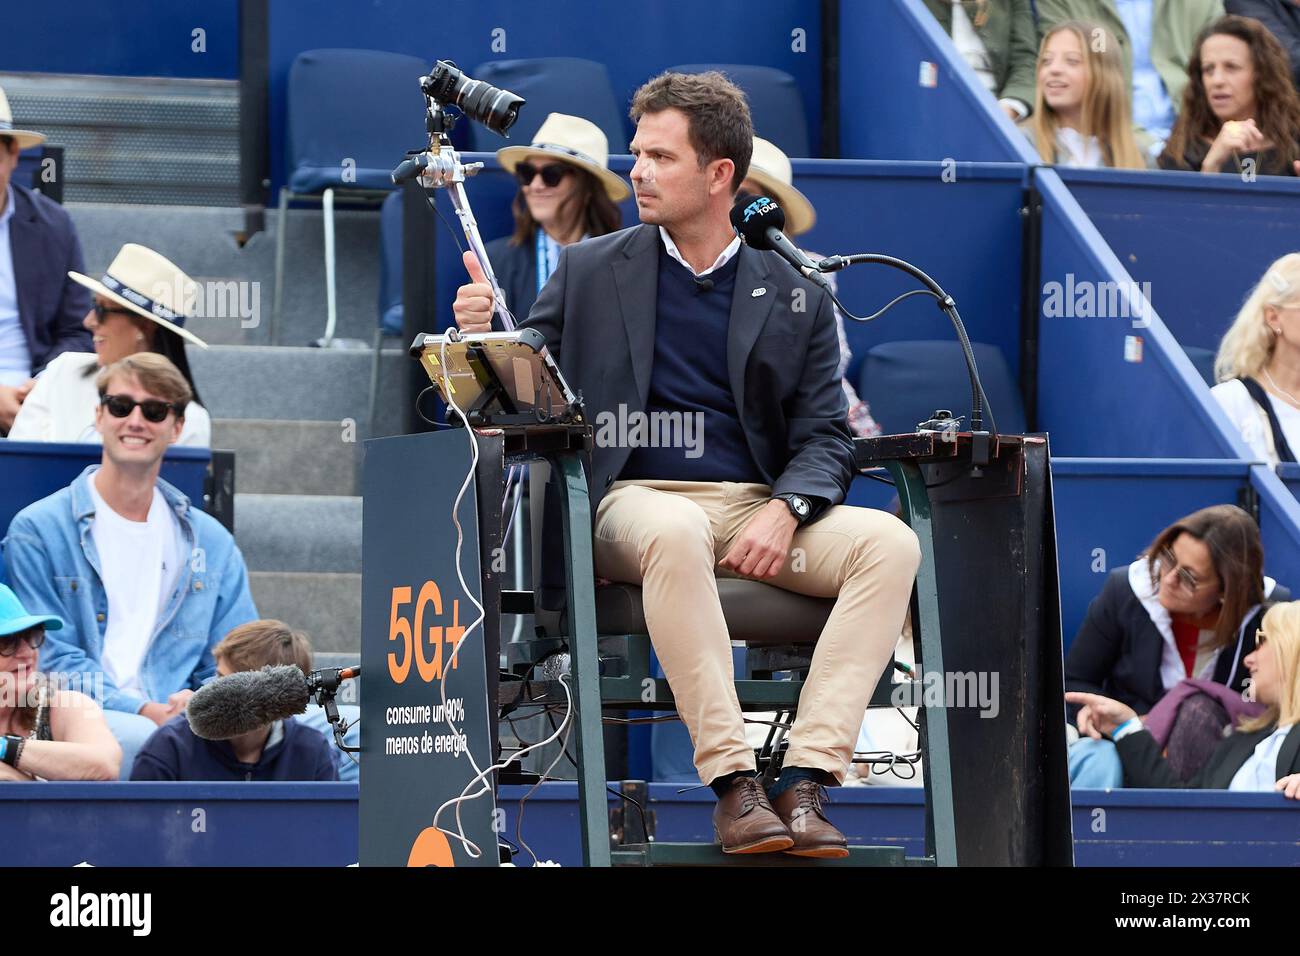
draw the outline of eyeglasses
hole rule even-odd
[[[15,655],[21,641],[25,640],[33,650],[39,649],[45,642],[46,635],[43,627],[33,627],[19,633],[0,637],[0,657],[11,657]]]
[[[1264,646],[1268,640],[1268,636],[1262,628],[1259,628],[1256,633],[1256,647],[1257,649]]]
[[[138,401],[128,396],[105,394],[100,402],[114,418],[127,418],[137,406],[141,409],[143,417],[150,423],[162,423],[167,417],[169,412],[174,411],[179,415],[183,411],[182,407],[176,404],[154,399]]]
[[[93,311],[96,317],[97,322],[102,323],[109,314],[133,314],[128,310],[123,308],[106,306],[97,302],[93,306]]]
[[[1196,592],[1204,582],[1199,581],[1193,572],[1184,567],[1179,567],[1176,557],[1171,549],[1167,548],[1161,550],[1158,556],[1162,577],[1172,571],[1176,570],[1179,584],[1184,590],[1190,593]]]
[[[540,173],[543,183],[548,187],[556,187],[568,175],[574,171],[572,167],[561,163],[550,164],[540,168],[536,167],[531,163],[526,161],[518,164],[515,170],[515,175],[522,186],[529,186],[533,181],[534,177]]]

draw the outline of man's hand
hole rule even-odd
[[[0,385],[0,433],[7,433],[11,428],[22,403],[30,392],[35,383],[35,379],[31,379],[19,386],[6,386]]]
[[[157,725],[160,726],[175,715],[169,704],[157,702],[148,702],[140,709],[139,714],[148,718]]]
[[[184,689],[169,695],[167,702],[168,712],[168,719],[184,712],[190,699],[194,695],[194,691],[188,689]]]
[[[460,330],[467,333],[491,332],[494,299],[492,289],[477,259],[472,251],[468,250],[463,253],[463,263],[471,279],[469,283],[458,288],[456,298],[453,304],[453,314]]]
[[[1068,703],[1085,705],[1079,711],[1077,721],[1079,733],[1099,740],[1104,736],[1109,737],[1117,727],[1136,716],[1136,712],[1130,707],[1118,701],[1096,694],[1081,692],[1066,692],[1065,697]]]
[[[799,524],[783,500],[770,500],[748,522],[718,565],[742,576],[758,579],[775,577],[783,567],[793,535]]]

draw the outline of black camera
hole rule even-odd
[[[525,104],[524,98],[467,76],[450,61],[441,60],[436,63],[432,72],[420,82],[424,94],[439,102],[454,104],[468,116],[503,136],[517,120],[519,108]]]

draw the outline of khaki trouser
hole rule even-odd
[[[747,744],[735,687],[730,643],[714,575],[736,576],[716,566],[753,515],[766,504],[771,488],[762,484],[655,481],[616,481],[602,500],[595,519],[595,570],[610,580],[641,584],[648,632],[695,748],[695,766],[705,784],[729,772],[755,770],[754,752]],[[798,563],[788,558],[779,573],[765,582],[799,593],[838,599],[815,648],[784,765],[821,769],[843,782],[863,715],[882,672],[888,666],[906,616],[920,555],[916,536],[901,520],[878,510],[835,505],[813,524],[795,531],[790,548],[803,550]]]

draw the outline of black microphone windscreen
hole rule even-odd
[[[714,288],[714,281],[710,278],[693,277],[697,293],[706,293],[710,291]]]
[[[731,223],[744,242],[752,248],[765,250],[772,248],[767,236],[768,229],[773,228],[780,232],[785,227],[785,217],[782,209],[772,198],[761,196],[747,201],[743,200],[734,205],[730,215]]]
[[[307,682],[301,670],[294,665],[280,665],[256,671],[237,672],[218,679],[200,688],[190,699],[186,711],[191,730],[199,737],[212,740],[224,740],[247,733],[274,722],[305,712],[309,698]]]

